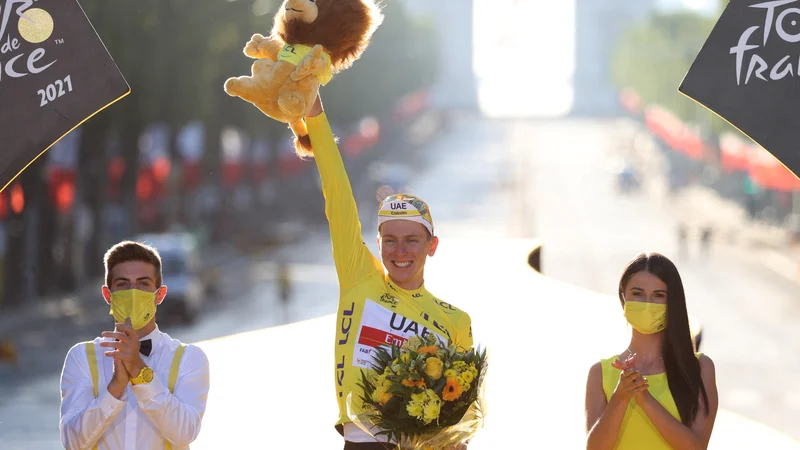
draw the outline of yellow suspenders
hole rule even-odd
[[[96,356],[93,342],[88,342],[86,346],[87,355],[93,386],[93,394],[96,399],[98,396],[98,369]],[[169,376],[168,385],[170,393],[174,393],[174,387],[177,380],[179,367],[186,345],[181,343],[174,355],[171,365]],[[172,446],[170,442],[165,439],[165,450],[172,450]],[[97,445],[95,445],[92,450],[97,450]]]
[[[95,351],[94,350],[94,342],[88,342],[86,348],[88,361],[93,383],[93,393],[95,398],[99,397],[98,396],[98,371]]]

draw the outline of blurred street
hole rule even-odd
[[[442,239],[441,254],[464,253],[470,240],[525,238],[540,238],[543,242],[543,273],[556,279],[612,296],[624,264],[639,251],[661,251],[676,260],[687,290],[690,312],[698,317],[704,328],[702,349],[716,361],[721,406],[800,438],[800,392],[791,382],[800,367],[800,329],[795,325],[800,315],[796,294],[798,285],[769,270],[754,257],[759,250],[718,243],[705,259],[698,254],[696,244],[687,259],[678,259],[676,229],[680,211],[663,199],[660,173],[647,173],[644,191],[630,195],[618,195],[608,163],[621,155],[615,150],[620,124],[614,120],[490,121],[467,115],[456,120],[451,133],[437,137],[421,150],[421,158],[410,170],[409,187],[429,202]],[[220,293],[208,301],[192,326],[161,324],[163,330],[187,343],[333,314],[335,310],[337,287],[326,229],[314,227],[298,242],[260,255],[232,255],[222,265]],[[24,357],[18,368],[0,366],[0,449],[58,449],[58,378],[64,354],[73,343],[93,337],[111,323],[97,287],[92,307],[82,306],[69,320],[35,319],[19,337]],[[292,290],[288,304],[281,303],[275,282],[279,260],[288,264]],[[362,204],[365,241],[375,250],[374,220],[368,215],[373,205]],[[569,316],[549,317],[553,333],[568,326]],[[513,301],[558,303],[570,300],[526,298],[524,291]],[[492,316],[473,318],[479,340],[481,323],[491,326]],[[617,353],[624,348],[608,348],[598,358]],[[448,270],[433,258],[431,271]],[[468,308],[476,299],[450,301]],[[435,277],[428,287],[437,293]],[[567,308],[565,314],[580,314]],[[493,261],[479,261],[479,267]]]

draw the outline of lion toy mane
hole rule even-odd
[[[295,136],[295,149],[299,156],[312,156],[312,148],[304,120],[315,102],[319,87],[328,83],[333,75],[350,67],[366,49],[375,30],[383,20],[382,13],[373,0],[285,0],[274,19],[274,25],[269,38],[255,33],[244,49],[244,55],[256,59],[251,68],[252,76],[242,76],[228,79],[224,85],[225,92],[232,96],[239,97],[251,103],[269,117],[288,124]]]

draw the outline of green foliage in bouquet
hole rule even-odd
[[[409,437],[425,435],[441,429],[458,425],[469,409],[480,405],[479,388],[485,376],[486,366],[486,350],[466,349],[448,343],[444,346],[432,332],[423,337],[413,336],[401,347],[381,347],[374,349],[372,367],[375,372],[362,371],[358,385],[363,391],[361,398],[366,415],[371,423],[381,429],[376,435],[385,435],[396,442],[407,441]]]

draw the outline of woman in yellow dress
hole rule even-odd
[[[594,364],[589,371],[586,392],[587,450],[614,449],[618,450],[639,449],[649,450],[672,449],[688,450],[707,449],[718,407],[718,400],[714,364],[708,356],[696,352],[690,332],[684,289],[678,270],[668,258],[656,253],[640,255],[629,263],[620,280],[619,295],[625,317],[633,329],[630,344],[624,351]]]

